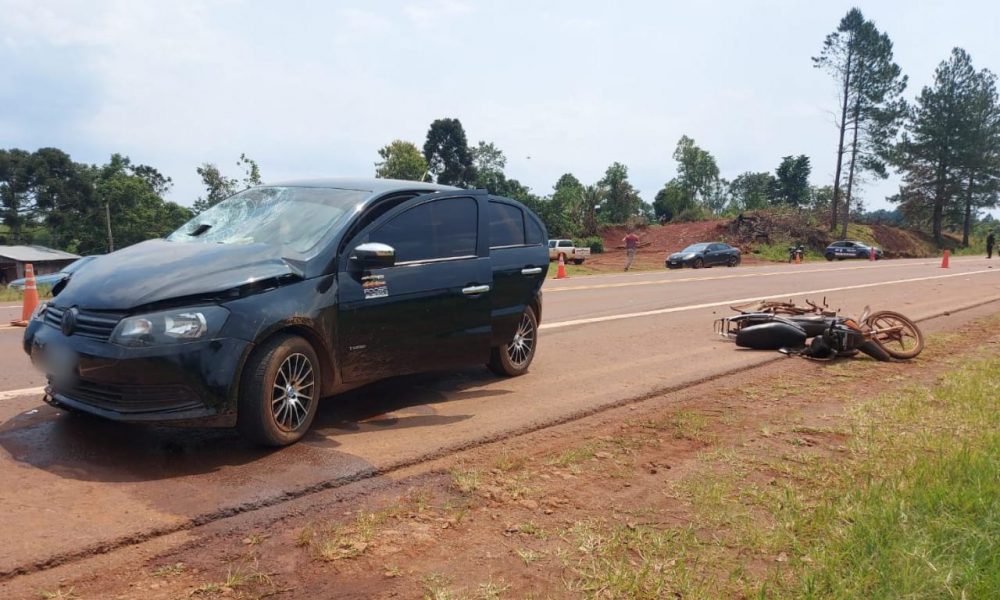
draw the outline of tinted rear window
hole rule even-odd
[[[546,233],[540,223],[535,218],[526,215],[526,243],[530,245],[537,245],[545,243],[546,237]]]
[[[503,203],[490,201],[489,205],[490,209],[490,247],[499,247],[524,245],[525,241],[524,224],[524,215],[520,208]]]

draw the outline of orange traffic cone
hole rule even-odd
[[[870,261],[874,261],[876,260],[876,256],[877,250],[875,247],[871,247],[869,253],[869,259]]]
[[[17,320],[11,321],[11,325],[22,327],[26,327],[39,301],[32,264],[25,264],[25,282],[22,315],[21,320]]]
[[[801,264],[802,260],[802,255],[800,252],[796,252],[795,255],[795,264]]]
[[[943,255],[942,263],[941,264],[941,268],[949,268],[949,250],[945,248]]]
[[[565,265],[564,258],[563,254],[559,254],[558,265],[556,279],[562,279],[567,277]]]

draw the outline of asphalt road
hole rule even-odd
[[[289,495],[378,471],[384,472],[487,440],[497,439],[738,369],[781,358],[777,353],[741,351],[712,335],[712,320],[730,312],[726,305],[758,298],[827,298],[831,306],[856,315],[867,303],[876,309],[892,309],[920,319],[994,300],[981,310],[1000,312],[1000,271],[983,258],[959,258],[947,270],[930,260],[818,263],[594,276],[546,282],[540,347],[530,374],[513,380],[495,378],[484,368],[407,377],[376,384],[324,402],[312,433],[298,445],[275,451],[253,448],[229,430],[190,430],[120,425],[78,415],[64,415],[44,405],[34,388],[43,384],[20,349],[20,330],[0,329],[0,482],[0,530],[6,533],[0,552],[0,577],[94,548],[186,527],[190,522],[222,517],[234,510],[278,503]],[[971,318],[971,311],[958,313],[949,319]]]

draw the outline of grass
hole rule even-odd
[[[972,364],[950,374],[935,389],[915,388],[864,405],[855,413],[854,464],[839,486],[842,497],[816,512],[824,534],[816,539],[811,566],[800,570],[792,585],[782,591],[787,597],[836,598],[871,597],[944,597],[965,598],[996,597],[1000,590],[1000,404],[1000,357]],[[807,527],[816,528],[816,519]]]
[[[707,424],[706,416],[687,410],[682,410],[660,419],[643,422],[644,427],[660,431],[669,431],[674,439],[682,439],[701,440],[703,431]]]
[[[478,490],[482,481],[482,471],[478,469],[465,469],[453,468],[450,472],[454,486],[457,490],[463,494],[469,494]]]
[[[663,494],[679,504],[686,517],[675,523],[648,524],[599,519],[578,522],[562,533],[563,547],[553,553],[572,574],[565,579],[569,591],[586,598],[733,597],[788,598],[1000,598],[1000,356],[969,363],[960,361],[933,385],[912,385],[850,406],[844,422],[831,426],[794,425],[775,432],[765,425],[762,435],[786,446],[762,453],[741,447],[702,453],[703,469],[667,486]],[[671,417],[639,425],[685,438],[697,438],[712,419],[681,410]],[[838,383],[862,385],[869,365],[851,363],[823,375]],[[789,393],[776,386],[760,393],[767,397]],[[517,555],[527,564],[536,557],[530,549]],[[942,345],[949,336],[935,336]]]
[[[335,524],[309,524],[298,532],[295,545],[306,548],[317,558],[329,562],[361,556],[390,519],[398,518],[403,509],[397,506],[374,512],[360,512],[351,523],[345,525]]]
[[[74,600],[79,597],[75,594],[74,588],[69,588],[65,590],[60,588],[54,591],[43,591],[38,595],[44,600]]]
[[[767,244],[754,245],[752,255],[762,260],[776,262],[788,262],[788,249],[792,243],[773,243]],[[804,262],[825,260],[824,256],[812,250],[807,248],[803,257]]]
[[[169,577],[178,575],[184,572],[186,568],[184,563],[179,562],[174,564],[166,565],[156,568],[150,574],[155,577]]]
[[[571,277],[575,276],[600,274],[607,271],[593,268],[585,263],[581,265],[575,265],[571,263],[565,265],[567,276]],[[549,263],[547,278],[555,278],[557,274],[558,262],[554,261]]]
[[[14,289],[5,286],[0,288],[0,302],[22,302],[24,295],[23,291]],[[51,298],[51,286],[47,286],[43,285],[38,287],[39,298],[42,299]]]

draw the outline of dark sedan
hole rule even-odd
[[[691,245],[680,251],[669,255],[665,263],[666,267],[670,269],[681,268],[687,266],[697,268],[725,265],[731,267],[739,265],[741,261],[741,254],[739,249],[724,243],[700,243]]]
[[[24,335],[24,349],[49,380],[45,398],[51,404],[117,420],[235,426],[252,441],[275,446],[293,443],[305,434],[316,415],[318,399],[377,379],[479,363],[504,376],[524,375],[533,359],[542,309],[541,287],[548,269],[547,235],[541,220],[521,203],[476,190],[382,179],[299,181],[253,188],[239,193],[201,213],[164,240],[150,240],[103,256],[55,286],[53,300],[37,309]]]
[[[844,240],[835,242],[829,245],[824,252],[825,258],[829,261],[836,259],[841,260],[847,258],[854,258],[867,260],[871,258],[871,252],[874,251],[876,260],[883,258],[882,250],[878,248],[873,248],[860,241],[854,241]]]

